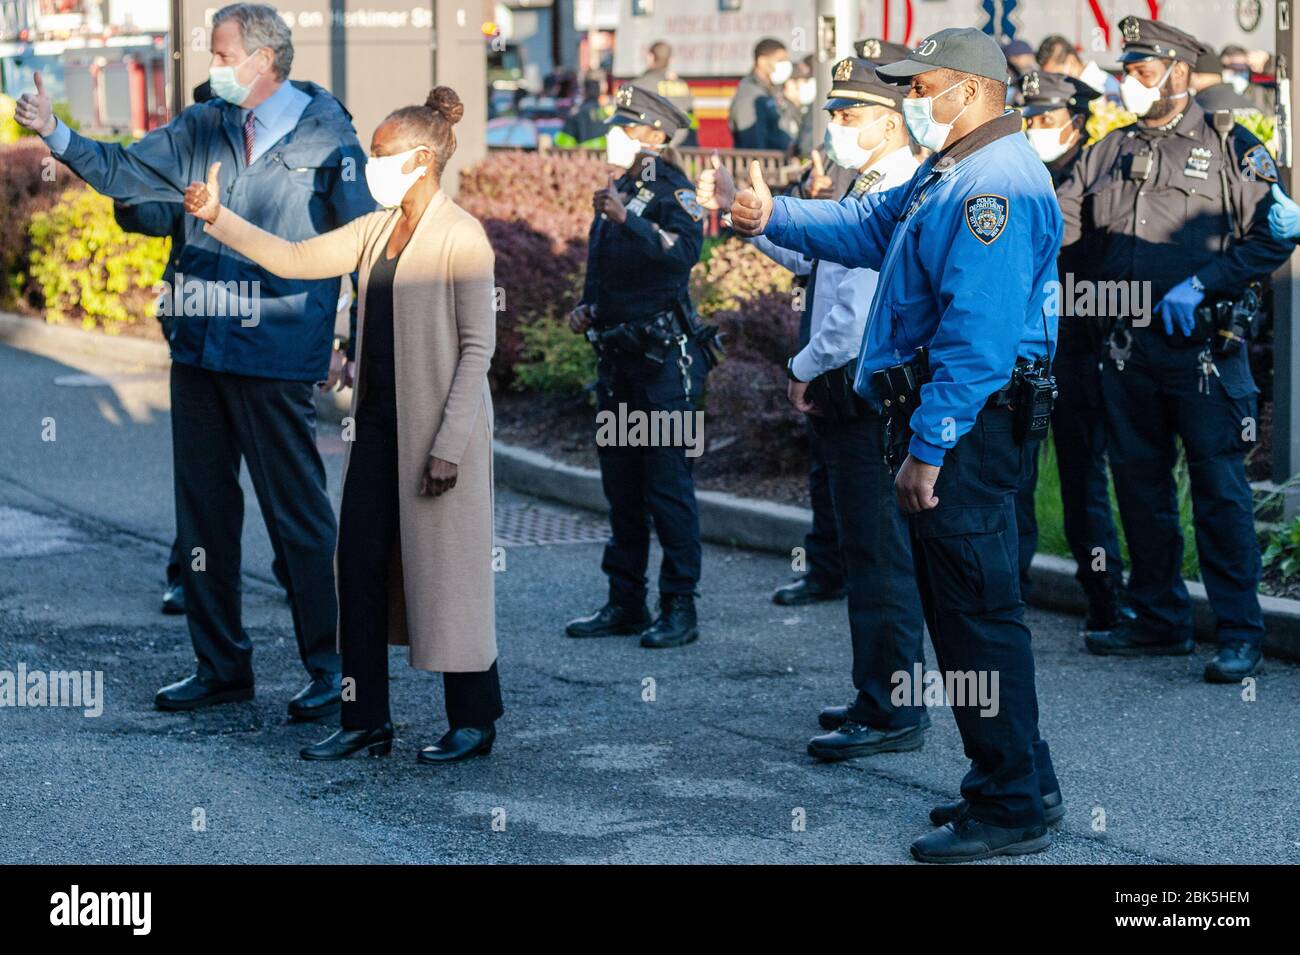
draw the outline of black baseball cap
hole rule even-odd
[[[886,81],[902,85],[908,83],[913,76],[936,69],[950,69],[957,72],[1005,82],[1007,78],[1007,60],[1001,48],[993,37],[975,28],[948,28],[932,34],[923,40],[903,60],[877,68],[877,74]]]

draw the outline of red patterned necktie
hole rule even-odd
[[[255,114],[250,110],[246,118],[243,129],[244,149],[245,162],[246,166],[251,165],[255,133],[254,127],[255,121]]]

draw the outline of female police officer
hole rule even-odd
[[[694,599],[702,559],[691,462],[703,445],[698,403],[710,359],[695,322],[687,291],[688,276],[701,251],[703,211],[696,201],[692,183],[675,162],[669,145],[675,134],[689,129],[690,118],[665,98],[632,86],[621,87],[607,137],[607,159],[627,171],[594,194],[585,289],[570,317],[571,328],[591,339],[599,358],[597,443],[604,491],[610,506],[611,535],[601,565],[610,581],[608,602],[593,614],[570,622],[565,631],[569,637],[597,637],[640,633],[642,647],[679,647],[698,638]],[[660,615],[652,624],[646,608],[646,573],[652,520],[664,554],[659,574]]]

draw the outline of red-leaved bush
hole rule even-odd
[[[65,188],[79,180],[63,165],[50,159],[50,152],[40,139],[32,137],[0,146],[0,305],[12,307],[19,304],[18,276],[25,268],[29,251],[28,227],[32,216],[38,212],[48,211]]]
[[[704,320],[723,329],[726,360],[710,375],[705,402],[708,452],[700,463],[703,472],[796,472],[806,467],[806,443],[802,420],[786,400],[785,360],[796,350],[799,314],[791,305],[791,275],[750,246],[734,238],[714,244],[692,274],[691,295]],[[521,346],[519,329],[548,317],[563,319],[578,300],[585,271],[587,234],[592,220],[591,195],[604,184],[611,167],[599,159],[565,153],[497,152],[462,173],[457,202],[482,222],[496,255],[496,279],[506,298],[498,322],[498,351],[493,363],[493,382],[499,387],[513,383]]]

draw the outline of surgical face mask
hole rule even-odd
[[[1172,63],[1154,87],[1148,87],[1134,74],[1127,75],[1121,84],[1121,97],[1125,108],[1139,117],[1144,117],[1161,98],[1161,91],[1173,68]]]
[[[1062,128],[1032,128],[1025,131],[1027,137],[1034,151],[1044,163],[1049,163],[1063,155],[1069,147],[1069,137],[1065,143],[1061,141]]]
[[[241,105],[247,98],[251,91],[251,85],[240,84],[236,76],[236,71],[252,59],[252,54],[237,66],[214,66],[209,69],[209,80],[212,94],[235,106]]]
[[[1105,93],[1109,76],[1095,61],[1090,61],[1083,69],[1078,78],[1098,92]]]
[[[384,208],[394,208],[400,205],[408,190],[427,173],[427,166],[419,165],[409,172],[402,171],[407,161],[419,150],[429,148],[425,146],[418,146],[399,154],[382,157],[368,157],[365,169],[366,182],[375,201]]]
[[[609,163],[624,169],[630,169],[642,148],[642,144],[628,135],[621,126],[611,126],[606,135],[606,158]]]
[[[1250,85],[1250,74],[1247,72],[1242,72],[1234,70],[1224,70],[1222,73],[1222,78],[1224,82],[1229,84],[1235,93],[1239,95],[1243,95]]]
[[[884,121],[887,117],[883,116],[864,127],[852,127],[832,122],[827,125],[823,144],[828,157],[837,165],[849,169],[861,169],[870,161],[875,149],[879,147],[879,142],[870,150],[863,148],[859,141],[859,135],[863,130],[870,129]]]
[[[811,105],[815,100],[816,96],[816,83],[815,79],[806,79],[800,83],[799,92],[800,105],[807,107]]]
[[[777,62],[773,67],[770,76],[770,80],[773,86],[780,87],[792,76],[793,66],[789,60],[783,60]]]
[[[935,120],[933,116],[933,102],[961,85],[963,81],[959,81],[936,96],[903,100],[903,113],[906,125],[913,138],[920,146],[933,151],[941,150],[956,122],[969,106],[963,106],[962,110],[950,122],[942,123]]]

